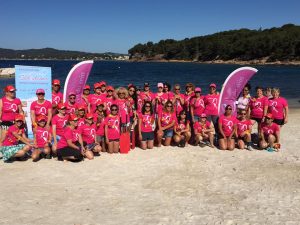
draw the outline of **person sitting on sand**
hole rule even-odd
[[[24,127],[24,116],[18,113],[15,117],[14,121],[14,125],[10,126],[7,131],[5,135],[4,139],[2,143],[0,143],[0,152],[1,152],[3,156],[3,160],[6,162],[13,158],[21,158],[33,147],[32,140],[28,139],[25,134]],[[22,142],[22,144],[19,143]]]
[[[259,130],[259,139],[260,137],[259,145],[260,149],[265,149],[269,151],[274,151],[276,146],[275,147],[275,143],[280,143],[280,128],[277,124],[273,122],[273,115],[270,113],[268,113],[265,117],[265,121],[262,123],[261,124]]]
[[[142,108],[142,113],[139,114],[138,119],[138,131],[139,135],[140,147],[144,150],[153,148],[154,138],[154,134],[155,118],[152,106],[151,101],[145,101],[145,103]]]
[[[231,105],[227,105],[225,108],[225,112],[224,115],[221,115],[218,122],[219,142],[219,146],[221,150],[233,150],[235,147],[234,135],[236,132],[236,117],[232,115],[232,107]]]
[[[237,139],[237,144],[239,149],[245,149],[245,145],[246,143],[246,148],[250,151],[254,150],[253,149],[251,139],[252,126],[253,124],[250,119],[248,119],[246,118],[247,114],[245,109],[243,109],[239,111],[239,115],[237,121],[237,127],[235,135]]]
[[[164,106],[164,107],[163,111],[159,114],[158,119],[158,126],[157,137],[158,147],[160,147],[162,142],[162,139],[165,138],[164,143],[165,146],[170,146],[173,135],[173,129],[177,119],[175,114],[173,105],[171,101],[167,101]]]
[[[202,113],[199,118],[198,121],[195,122],[193,126],[194,128],[195,139],[195,143],[196,147],[200,142],[207,141],[209,141],[209,145],[211,148],[215,148],[214,143],[214,136],[215,130],[212,122],[208,121],[207,119],[207,115],[204,113]]]
[[[187,120],[187,115],[186,111],[181,111],[178,117],[178,121],[175,123],[174,130],[175,135],[174,133],[173,139],[176,145],[180,147],[183,147],[188,146],[188,143],[191,137],[191,133],[190,122],[191,121]]]
[[[57,156],[59,160],[64,160],[64,161],[68,160],[75,161],[82,161],[85,154],[85,148],[84,148],[82,140],[80,139],[78,134],[76,130],[78,122],[78,117],[74,114],[70,114],[68,120],[66,127],[64,128],[64,132],[57,144]]]
[[[120,131],[121,120],[119,115],[118,114],[118,106],[115,104],[114,103],[111,107],[111,114],[107,116],[104,122],[105,126],[104,125],[105,133],[105,137],[106,143],[108,146],[108,153],[112,154],[113,153],[118,153],[119,151]]]
[[[51,134],[49,131],[49,129],[45,128],[46,122],[46,116],[42,115],[39,115],[37,118],[37,127],[33,128],[35,129],[34,134],[34,146],[33,151],[31,156],[33,161],[34,162],[38,161],[40,158],[41,153],[43,153],[45,157],[50,158],[50,156],[51,150],[49,145],[51,142]]]

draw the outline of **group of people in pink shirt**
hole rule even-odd
[[[41,157],[49,158],[56,157],[60,160],[80,161],[85,158],[91,160],[101,152],[118,153],[120,148],[120,136],[123,128],[130,131],[131,143],[133,147],[137,144],[143,150],[152,149],[154,145],[158,147],[171,145],[184,147],[190,144],[204,146],[209,145],[212,149],[217,145],[220,150],[231,150],[235,148],[253,150],[253,134],[257,134],[257,148],[272,151],[280,149],[280,127],[288,122],[288,105],[286,99],[280,96],[279,88],[273,88],[271,95],[266,96],[262,87],[256,87],[256,96],[250,96],[250,85],[246,85],[237,103],[238,113],[236,117],[232,112],[234,106],[230,105],[226,106],[224,115],[218,116],[219,95],[216,84],[209,84],[209,94],[203,95],[200,87],[196,87],[191,83],[186,83],[184,92],[179,84],[175,84],[172,89],[169,83],[157,83],[157,92],[151,92],[149,83],[144,83],[143,89],[129,83],[128,88],[121,87],[116,89],[103,81],[93,84],[93,94],[89,85],[85,86],[80,100],[75,98],[77,94],[70,92],[63,103],[63,95],[60,91],[61,87],[60,81],[56,79],[52,81],[52,102],[45,99],[45,92],[42,88],[36,90],[37,100],[30,105],[30,115],[34,137],[32,141],[26,137],[26,125],[20,99],[16,98],[16,89],[11,85],[5,86],[4,95],[0,100],[0,118],[1,128],[0,151],[5,162],[30,155],[34,161],[38,161]],[[254,123],[258,124],[257,132],[251,131]]]

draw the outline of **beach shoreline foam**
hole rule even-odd
[[[0,178],[1,182],[0,191],[0,224],[299,224],[300,218],[299,212],[300,208],[300,137],[299,133],[300,109],[291,109],[288,123],[282,129],[281,141],[282,149],[279,153],[272,153],[265,151],[249,151],[236,149],[232,152],[216,150],[207,147],[203,148],[192,146],[186,148],[168,147],[156,148],[144,151],[138,148],[126,155],[110,155],[105,153],[94,160],[77,163],[65,163],[54,160],[42,160],[37,163],[33,163],[29,160],[25,162],[15,162],[11,164],[0,163]]]

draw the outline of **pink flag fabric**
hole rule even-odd
[[[87,60],[89,61],[83,61],[75,65],[70,71],[66,79],[64,87],[64,92],[63,97],[64,103],[68,97],[68,95],[72,92],[76,94],[76,102],[79,103],[81,102],[81,97],[83,90],[84,87],[86,83],[91,70],[93,65],[93,61],[91,60]]]
[[[251,78],[258,70],[254,68],[250,67],[242,67],[235,70],[228,76],[223,85],[220,95],[219,104],[218,108],[219,116],[223,114],[224,114],[226,105],[231,105],[233,109],[232,113],[235,115],[237,114],[236,106],[236,102],[238,98],[244,87]]]

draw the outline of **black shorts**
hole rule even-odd
[[[112,141],[116,142],[119,142],[120,139],[109,139],[109,142],[114,142]]]
[[[62,160],[64,156],[65,157],[69,157],[72,156],[76,159],[78,160],[82,160],[83,158],[83,154],[82,156],[81,151],[70,147],[63,147],[65,148],[57,149],[57,155],[59,160]]]
[[[9,130],[7,129],[15,123],[12,121],[2,121],[1,124],[1,129],[4,130]]]
[[[261,123],[262,119],[263,118],[257,118],[251,117],[251,119],[256,121],[257,123]]]
[[[284,119],[274,119],[273,122],[279,125],[284,125]]]
[[[154,132],[153,131],[151,132],[141,132],[142,136],[142,141],[149,141],[154,140]]]

